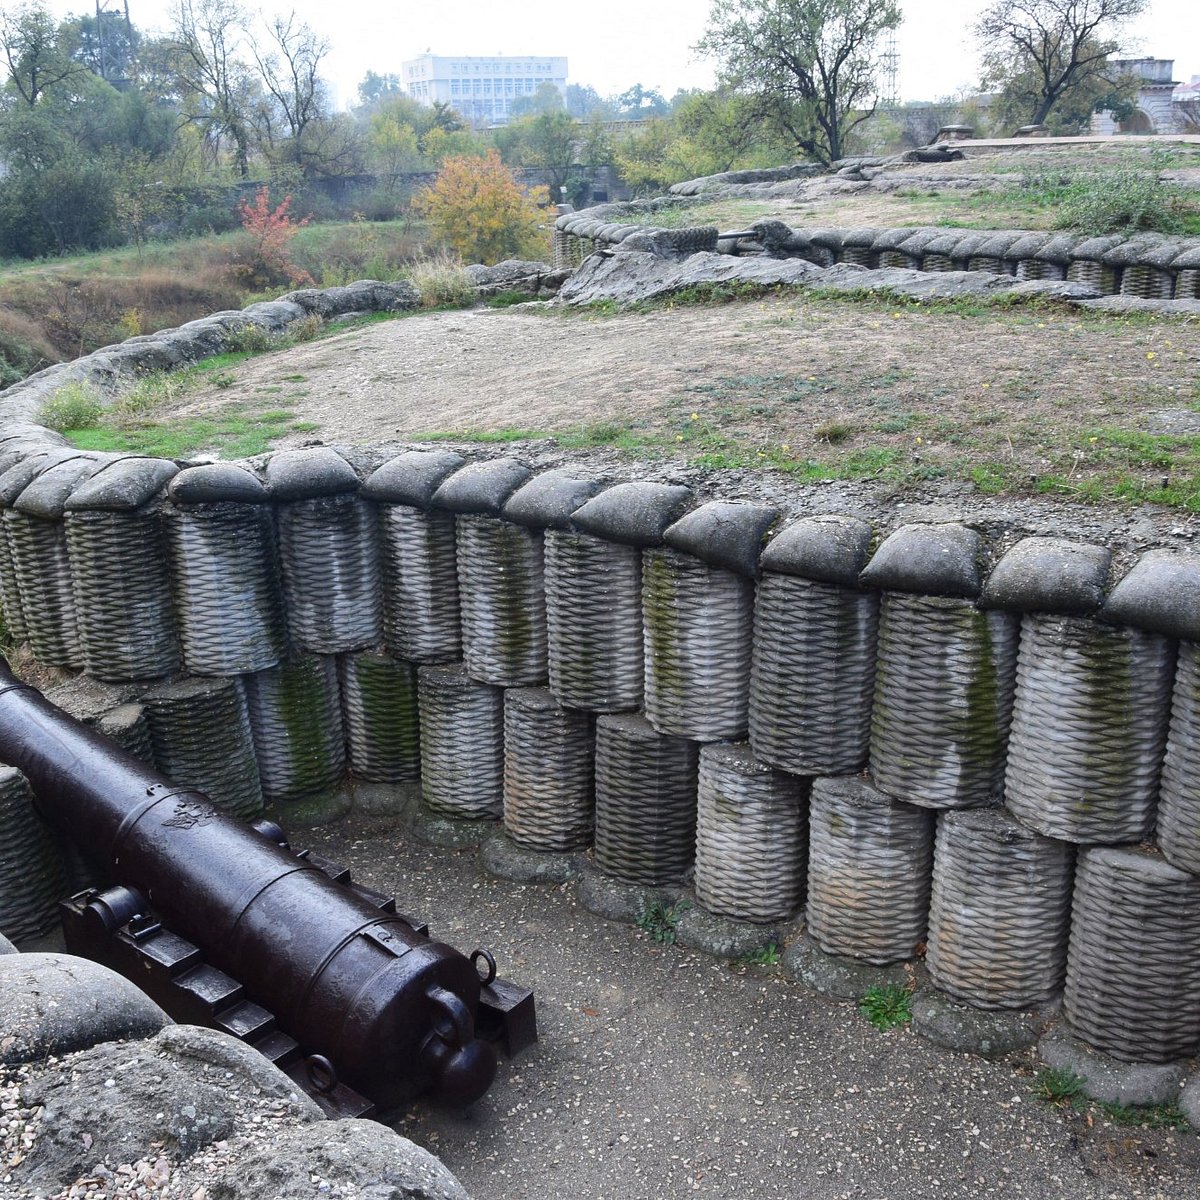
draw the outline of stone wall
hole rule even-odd
[[[1200,1051],[1200,684],[1200,559],[1152,536],[1139,553],[1050,519],[1032,533],[986,505],[915,519],[814,488],[796,505],[739,474],[734,493],[703,493],[652,469],[602,477],[562,456],[550,471],[511,457],[471,459],[449,448],[300,449],[245,463],[196,464],[77,451],[33,424],[0,429],[0,607],[24,654],[60,680],[49,696],[242,816],[270,808],[287,825],[334,817],[356,801],[400,806],[419,787],[414,826],[426,838],[481,842],[492,869],[530,879],[582,873],[585,902],[630,919],[689,897],[679,937],[736,954],[786,940],[794,972],[816,986],[859,995],[866,979],[906,979],[922,952],[937,1010],[993,1022],[982,1044],[1012,1046],[1012,1022],[1036,1037],[1061,1000],[1069,1032],[1113,1061],[1174,1065]],[[24,780],[11,770],[0,781],[0,929],[19,942],[50,927],[67,864],[33,816]]]

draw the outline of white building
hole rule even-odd
[[[1175,105],[1176,96],[1184,90],[1173,77],[1174,60],[1143,59],[1117,60],[1113,63],[1122,73],[1134,75],[1139,79],[1139,88],[1134,100],[1136,108],[1128,119],[1117,123],[1112,113],[1097,113],[1092,116],[1091,133],[1103,135],[1122,133],[1149,134],[1171,134],[1184,132],[1184,120]]]
[[[514,101],[521,97],[533,96],[544,83],[551,83],[565,96],[568,60],[563,57],[506,56],[438,56],[427,54],[401,64],[402,85],[410,96],[428,106],[440,101],[455,109],[464,119],[476,124],[493,125],[507,123]]]

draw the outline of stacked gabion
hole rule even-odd
[[[416,663],[438,663],[458,660],[461,652],[460,617],[453,514],[429,507],[440,484],[465,463],[460,455],[440,451],[412,451],[388,461],[370,476],[362,493],[378,505],[383,560],[384,641],[395,656]]]
[[[801,902],[806,864],[806,782],[757,760],[747,744],[717,744],[703,747],[699,758],[695,874],[695,890],[700,903],[709,912],[747,922],[766,923],[791,917]]]
[[[754,583],[763,536],[777,517],[776,510],[756,505],[713,502],[686,515],[665,533],[666,547],[643,552],[643,619],[645,630],[645,710],[648,721],[660,732],[705,741],[740,738],[747,730],[753,633]]]
[[[350,768],[357,778],[380,783],[412,783],[420,779],[420,723],[415,666],[378,651],[364,651],[339,658],[338,665],[342,710]]]
[[[1091,1046],[1119,1060],[1133,1062],[1166,1062],[1189,1058],[1200,1052],[1200,1022],[1196,1020],[1195,998],[1200,985],[1200,879],[1175,868],[1149,849],[1102,847],[1079,854],[1063,1007],[1072,1030]]]
[[[893,799],[858,778],[816,779],[812,788],[809,821],[808,895],[806,913],[809,934],[823,951],[880,965],[908,959],[925,937],[933,861],[934,813]]]
[[[1167,745],[1162,767],[1157,819],[1157,841],[1168,861],[1180,869],[1200,875],[1200,653],[1195,642],[1180,643]]]
[[[877,672],[870,746],[871,771],[876,785],[885,793],[931,808],[977,807],[994,802],[1000,792],[1012,702],[1018,626],[1015,618],[1002,611],[981,611],[969,597],[979,595],[979,535],[959,525],[902,527],[883,544],[862,576],[863,581],[891,589],[883,595],[878,638]],[[922,589],[943,594],[912,594]]]
[[[213,464],[184,470],[173,479],[168,490],[173,507],[168,519],[173,591],[185,666],[195,674],[218,676],[251,673],[276,665],[286,651],[286,630],[274,521],[266,489],[251,473],[231,464]]]
[[[434,812],[447,817],[473,820],[499,818],[503,810],[503,691],[473,679],[459,666],[422,666],[417,674],[421,720],[421,783],[424,802]]]
[[[1023,620],[1012,735],[1005,784],[1005,804],[1022,823],[1048,836],[1085,844],[1138,842],[1153,829],[1159,770],[1164,747],[1174,656],[1172,643],[1160,636],[1077,617],[1029,614]]]
[[[147,693],[143,699],[155,763],[175,784],[205,793],[219,808],[247,819],[263,811],[263,794],[243,688],[237,679],[210,680],[196,678],[161,686]]]
[[[998,809],[947,811],[940,815],[935,844],[927,965],[936,986],[973,1006],[986,1009],[1016,1009],[1032,1007],[1051,999],[1061,988],[1065,968],[1074,855],[1072,846],[1036,835]]]
[[[78,487],[66,502],[66,533],[74,586],[74,597],[85,670],[98,679],[113,681],[162,678],[176,671],[180,661],[172,610],[161,500],[162,487],[179,471],[175,463],[154,459],[121,459],[106,467]]]
[[[0,932],[15,942],[48,934],[57,924],[57,902],[64,897],[66,882],[54,835],[34,810],[32,792],[24,776],[14,768],[0,765]]]
[[[643,717],[630,715],[610,715],[597,718],[595,762],[595,862],[603,873],[630,884],[654,886],[680,882],[692,866],[694,855],[698,749],[692,741],[660,735]]]
[[[822,517],[795,522],[774,539],[762,556],[763,575],[756,600],[749,705],[749,741],[761,761],[801,775],[830,776],[855,773],[866,763],[875,672],[879,596],[859,590],[855,583],[868,555],[871,527],[852,518]]]
[[[335,658],[322,656],[303,656],[245,678],[246,698],[264,799],[270,804],[286,804],[323,798],[333,793],[344,775],[345,755]]]
[[[331,449],[317,448],[274,454],[267,467],[267,483],[273,497],[279,503],[278,528],[288,626],[293,643],[316,654],[336,655],[371,646],[381,639],[381,618],[376,519],[370,505],[358,496],[359,480],[351,466]]]
[[[121,748],[151,766],[156,766],[149,726],[142,705],[129,703],[117,706],[94,721],[97,731]]]
[[[580,850],[588,846],[593,825],[594,794],[593,765],[594,738],[588,714],[561,706],[548,690],[517,688],[504,693],[504,745],[503,810],[505,831],[515,844],[535,850],[557,852]]]

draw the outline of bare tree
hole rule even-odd
[[[984,50],[986,82],[1007,92],[1013,84],[1028,105],[1028,121],[1033,124],[1043,124],[1052,108],[1080,88],[1103,92],[1105,83],[1117,87],[1118,80],[1108,60],[1120,45],[1113,35],[1125,22],[1145,11],[1149,0],[996,0],[980,17],[973,29]]]
[[[320,37],[306,24],[298,21],[294,12],[285,17],[275,17],[267,26],[267,46],[252,43],[252,50],[264,87],[277,106],[287,132],[289,158],[302,166],[305,154],[305,133],[313,124],[327,116],[325,88],[319,74],[320,63],[329,51],[329,41]]]

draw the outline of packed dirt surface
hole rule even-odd
[[[608,316],[537,307],[419,315],[365,327],[246,361],[217,386],[190,396],[164,419],[220,415],[221,411],[284,406],[316,429],[282,438],[281,444],[418,440],[427,435],[561,436],[568,445],[621,447],[711,466],[768,465],[802,473],[811,465],[856,478],[879,476],[897,482],[946,476],[1019,491],[1053,475],[1061,492],[1115,470],[1158,484],[1167,454],[1188,457],[1200,435],[1200,325],[1104,317],[1053,308],[991,308],[968,314],[854,301],[782,296],[710,306],[678,307]],[[971,475],[986,463],[994,482]]]

